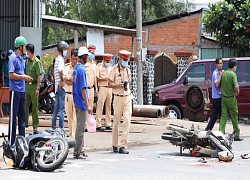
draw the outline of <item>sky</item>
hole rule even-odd
[[[196,10],[203,8],[206,8],[209,2],[210,3],[215,3],[219,1],[220,0],[189,0],[194,2],[193,3],[196,5]]]

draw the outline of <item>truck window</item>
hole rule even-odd
[[[190,69],[187,74],[188,78],[188,83],[200,83],[198,84],[204,83],[205,79],[205,65],[203,64],[197,64],[193,65]]]
[[[241,64],[238,60],[237,64],[236,73],[237,77],[237,81],[240,82],[242,82],[242,75]]]
[[[246,82],[250,82],[250,70],[249,72],[250,66],[250,62],[245,62],[245,80]]]

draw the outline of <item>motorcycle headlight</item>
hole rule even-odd
[[[157,99],[159,97],[159,93],[157,92],[155,92],[154,95]]]

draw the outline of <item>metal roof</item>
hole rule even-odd
[[[136,36],[136,30],[132,29],[125,28],[112,26],[104,25],[97,24],[80,21],[67,19],[63,18],[59,18],[54,16],[42,15],[42,20],[44,24],[52,25],[57,26],[61,26],[65,28],[76,29],[80,30],[83,29],[91,28],[94,29],[98,29],[103,30],[105,34],[113,34],[131,36]]]

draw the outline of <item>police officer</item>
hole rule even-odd
[[[228,66],[228,70],[226,71],[222,74],[220,83],[222,99],[221,100],[221,110],[222,108],[219,129],[221,131],[225,134],[225,128],[228,116],[228,114],[232,122],[233,128],[236,133],[235,137],[234,138],[235,141],[241,141],[244,139],[240,138],[240,130],[238,124],[238,112],[237,101],[236,96],[238,96],[240,91],[239,86],[237,81],[237,77],[235,73],[237,65],[237,63],[236,59],[232,58],[233,59],[229,59]]]
[[[73,71],[75,66],[78,62],[78,50],[76,49],[72,49],[71,52],[71,62],[65,65],[64,73],[65,89],[66,93],[65,100],[65,109],[68,121],[69,132],[69,136],[71,137],[75,136],[76,124],[76,118],[75,107],[73,99],[72,87],[73,79]]]
[[[110,73],[112,69],[110,62],[111,59],[113,55],[109,54],[104,54],[102,63],[100,63],[97,65],[97,69],[96,76],[98,84],[98,97],[96,113],[96,122],[97,126],[96,130],[102,131],[103,130],[112,130],[111,125],[111,110],[112,92],[112,88],[109,88],[108,85],[108,78]],[[102,119],[103,106],[105,102],[105,111],[106,109],[105,118],[105,127],[102,127],[101,121]]]
[[[9,66],[8,68],[9,64],[9,58],[13,52],[12,48],[11,50],[10,48],[7,52],[7,56],[8,56],[4,61],[2,68],[2,79],[3,87],[9,87],[9,74],[8,76],[9,70]]]
[[[93,109],[94,99],[94,94],[96,89],[97,91],[96,76],[96,64],[94,60],[95,58],[94,52],[95,48],[95,46],[91,45],[89,46],[88,47],[88,51],[90,52],[88,56],[87,61],[84,65],[86,70],[88,90],[89,100],[89,104],[91,109]]]
[[[16,124],[17,126],[16,118],[18,115],[18,129],[19,135],[24,136],[25,136],[25,81],[29,81],[29,82],[33,80],[30,76],[24,74],[25,66],[25,62],[23,58],[24,53],[26,52],[25,47],[27,43],[26,39],[24,37],[20,36],[15,39],[15,52],[10,56],[9,61],[9,76],[10,80],[9,81],[11,105],[11,109],[9,125],[9,140],[11,143],[11,145],[14,144],[15,139],[16,135]]]
[[[5,87],[9,87],[9,58],[13,52],[12,48],[11,50],[10,48],[7,52],[7,58],[4,60],[3,65],[1,70],[2,72],[2,86]],[[3,110],[6,116],[7,115],[9,114],[10,105],[8,104],[3,104]]]
[[[132,111],[132,103],[130,87],[131,77],[131,72],[128,66],[129,59],[131,54],[132,53],[126,50],[122,50],[118,52],[120,57],[119,63],[115,65],[110,73],[109,80],[109,87],[111,87],[113,92],[114,98],[113,105],[114,111],[113,130],[112,134],[113,152],[118,153],[118,152],[122,154],[129,154],[129,151],[126,150],[128,146],[129,131],[130,127]],[[123,126],[122,137],[120,145],[120,148],[118,148],[119,129],[119,125],[122,117],[123,115]]]
[[[26,55],[28,59],[27,58],[26,65],[26,74],[32,77],[33,79],[32,81],[28,82],[26,82],[26,125],[27,128],[29,125],[29,107],[31,103],[32,105],[32,112],[33,128],[33,132],[36,133],[37,133],[37,129],[39,124],[38,113],[38,105],[39,95],[41,76],[42,72],[41,63],[39,59],[34,55],[34,45],[32,44],[27,44],[26,47],[26,51],[27,51]]]

